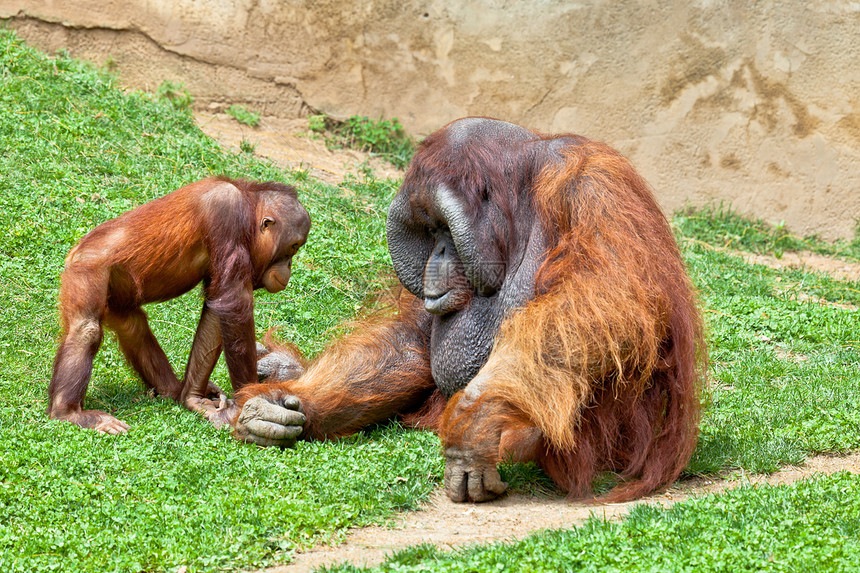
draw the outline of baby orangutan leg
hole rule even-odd
[[[190,410],[201,413],[214,427],[219,428],[229,424],[237,410],[234,404],[218,386],[211,382],[209,378],[222,351],[222,338],[218,320],[214,313],[204,306],[195,336],[183,379],[182,391],[178,401]]]
[[[127,432],[129,427],[126,423],[101,410],[83,410],[84,398],[92,372],[94,357],[102,341],[103,335],[101,312],[105,305],[106,279],[100,275],[93,275],[87,268],[82,271],[72,267],[64,277],[64,283],[61,289],[61,310],[63,314],[64,334],[54,362],[52,378],[49,387],[49,415],[51,419],[64,420],[84,428],[90,428],[102,433],[119,434]],[[66,286],[77,282],[90,285],[88,289],[73,289]]]
[[[89,428],[105,434],[119,434],[127,432],[129,427],[126,423],[101,410],[83,410],[83,401],[92,370],[93,358],[102,340],[102,326],[96,318],[71,319],[68,331],[64,336],[55,360],[53,375],[49,388],[49,414],[51,419],[64,420],[84,428]]]
[[[105,324],[115,332],[121,350],[129,363],[140,376],[146,386],[160,395],[179,401],[182,385],[176,376],[164,352],[158,343],[148,324],[147,314],[140,308],[118,310],[110,308],[105,314]]]

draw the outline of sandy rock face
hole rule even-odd
[[[264,114],[295,118],[316,109],[338,116],[356,114],[399,118],[413,134],[426,134],[463,115],[490,115],[550,132],[575,132],[613,144],[629,156],[655,188],[665,209],[722,201],[742,212],[827,238],[852,237],[860,211],[860,46],[860,3],[843,1],[805,3],[724,1],[676,2],[535,2],[528,0],[461,2],[454,0],[403,1],[399,0],[229,2],[225,0],[0,0],[0,18],[12,18],[12,26],[35,45],[49,50],[67,46],[73,55],[104,63],[109,55],[126,85],[154,90],[163,80],[182,81],[203,110],[216,111],[238,102]]]

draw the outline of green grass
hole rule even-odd
[[[687,243],[687,259],[705,307],[709,328],[711,379],[698,449],[687,471],[702,473],[734,468],[760,472],[774,471],[781,464],[801,462],[809,452],[838,452],[860,448],[860,310],[860,284],[839,282],[818,274],[798,271],[778,271],[745,263],[740,259],[696,243]]]
[[[332,148],[346,147],[366,151],[383,158],[398,168],[406,168],[414,153],[415,144],[411,137],[407,134],[397,118],[376,120],[363,116],[350,116],[346,121],[338,121],[324,114],[309,117],[309,131],[323,135],[328,146]]]
[[[536,534],[516,543],[501,543],[444,552],[430,545],[420,545],[389,556],[378,568],[362,568],[347,564],[320,569],[331,573],[388,572],[394,573],[518,571],[532,573],[579,572],[753,572],[842,572],[860,570],[860,476],[842,473],[785,486],[748,487],[678,503],[668,509],[639,505],[623,521],[615,522],[592,517],[582,527]]]
[[[162,98],[168,100],[176,109],[190,109],[193,102],[193,98],[183,84],[169,81],[165,81],[160,84],[155,93],[158,98]],[[109,62],[106,68],[110,69],[111,66]],[[61,55],[66,56],[61,51]]]
[[[793,233],[782,224],[775,226],[769,225],[761,220],[752,221],[741,216],[731,209],[721,206],[708,206],[702,209],[690,209],[677,214],[674,220],[675,227],[679,234],[717,246],[779,256],[786,251],[796,251],[807,250],[826,255],[833,255],[860,262],[860,214],[857,220],[857,233],[853,241],[839,241],[828,243],[815,236],[801,237]]]
[[[148,396],[108,336],[97,358],[87,404],[112,412],[133,426],[127,436],[104,436],[46,419],[46,390],[58,334],[56,298],[64,257],[77,240],[97,224],[191,181],[214,174],[294,182],[314,222],[308,242],[296,258],[289,288],[278,295],[258,294],[255,315],[259,335],[271,325],[309,354],[316,354],[392,275],[384,238],[384,214],[398,184],[363,175],[333,187],[314,180],[304,171],[286,172],[247,153],[227,153],[195,127],[181,86],[164,84],[156,95],[119,91],[109,76],[62,55],[52,59],[26,47],[9,31],[0,31],[0,292],[0,570],[41,571],[237,570],[287,560],[297,548],[339,538],[346,528],[385,520],[395,511],[412,507],[440,482],[443,465],[436,436],[388,426],[332,443],[300,443],[295,450],[261,449],[240,444],[173,403]],[[699,447],[687,473],[767,471],[815,453],[860,449],[860,284],[833,280],[815,273],[752,266],[716,247],[736,247],[762,252],[805,247],[851,259],[857,243],[788,245],[774,229],[714,211],[676,217],[683,249],[706,310],[712,367]],[[494,570],[502,558],[542,571],[525,553],[558,552],[589,542],[582,555],[600,554],[607,569],[627,570],[625,559],[675,567],[653,547],[662,538],[645,535],[652,528],[692,557],[711,550],[711,571],[724,562],[712,538],[682,533],[695,523],[718,532],[735,532],[741,510],[762,516],[742,522],[755,537],[770,537],[769,515],[802,516],[785,532],[807,531],[810,544],[828,548],[857,528],[857,478],[841,476],[764,494],[758,489],[691,502],[675,512],[642,511],[621,524],[599,524],[535,537],[525,549],[480,548],[466,555],[472,571]],[[184,366],[201,303],[198,291],[147,309],[156,334],[177,370]],[[536,467],[513,464],[501,469],[516,491],[541,494],[553,489]],[[448,558],[421,546],[409,552],[410,567]],[[822,526],[803,504],[812,498],[830,513]],[[754,563],[756,545],[737,549],[741,564]],[[218,366],[214,380],[229,388],[224,366]],[[777,543],[772,551],[791,562],[792,552]]]
[[[296,547],[332,539],[347,527],[382,520],[394,510],[412,507],[438,483],[443,468],[436,436],[387,428],[336,443],[300,444],[296,450],[260,449],[239,444],[173,403],[149,397],[108,336],[97,358],[87,404],[113,412],[133,426],[128,435],[110,438],[47,419],[45,396],[59,329],[56,308],[58,280],[66,253],[82,235],[100,222],[191,181],[212,174],[292,181],[300,186],[300,196],[314,222],[308,245],[297,256],[289,289],[278,295],[257,295],[256,318],[260,333],[270,325],[312,355],[331,337],[330,329],[355,313],[381,284],[389,259],[384,244],[384,213],[397,185],[386,181],[353,179],[336,188],[308,180],[304,173],[289,174],[245,154],[228,154],[196,128],[186,106],[174,106],[175,98],[120,92],[109,77],[66,57],[51,59],[25,47],[8,31],[0,32],[0,158],[0,393],[0,562],[2,571],[105,571],[170,570],[186,564],[190,571],[251,567],[287,558]],[[172,302],[148,307],[153,328],[177,370],[183,368],[202,301],[197,291]],[[223,365],[215,380],[229,389]]]
[[[260,120],[260,115],[248,109],[243,106],[234,104],[229,107],[226,111],[226,113],[235,119],[239,123],[253,127],[258,127]]]

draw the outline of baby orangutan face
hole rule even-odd
[[[305,244],[310,227],[310,217],[298,201],[278,196],[264,198],[258,210],[262,211],[255,249],[259,255],[254,267],[259,268],[267,258],[268,262],[255,288],[264,287],[269,293],[277,293],[285,288],[291,275],[292,258],[301,246]],[[268,257],[264,257],[264,253],[269,253]]]

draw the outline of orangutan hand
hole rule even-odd
[[[466,452],[451,447],[445,450],[446,462],[444,480],[446,492],[450,499],[455,502],[480,502],[493,500],[505,492],[508,483],[502,482],[495,463],[481,459],[472,452]]]
[[[299,361],[293,356],[285,352],[277,350],[271,351],[258,342],[257,345],[257,372],[259,381],[268,380],[275,380],[284,381],[294,379],[299,377],[304,373],[304,369]]]
[[[234,425],[233,434],[239,440],[263,446],[269,446],[292,447],[301,435],[306,418],[303,413],[300,401],[297,397],[290,395],[285,395],[275,398],[264,395],[258,395],[248,400],[244,405]]]

